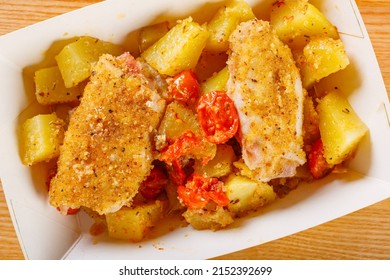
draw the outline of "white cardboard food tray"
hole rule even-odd
[[[378,65],[370,40],[355,2],[351,0],[335,0],[313,1],[338,28],[352,64],[345,70],[337,85],[346,95],[359,116],[368,125],[370,132],[360,145],[359,150],[347,174],[332,175],[313,185],[302,186],[283,199],[276,202],[255,217],[244,219],[231,228],[217,232],[207,231],[196,231],[189,227],[180,228],[151,240],[136,244],[108,240],[104,235],[98,238],[89,235],[90,220],[83,214],[64,218],[48,204],[46,191],[38,168],[31,169],[21,164],[18,151],[17,128],[20,113],[30,106],[31,100],[26,96],[22,74],[23,69],[42,60],[45,52],[54,41],[80,35],[88,35],[115,42],[123,42],[131,31],[164,17],[183,18],[195,10],[202,13],[205,9],[214,8],[217,1],[195,0],[154,0],[115,0],[102,2],[34,25],[0,37],[0,136],[0,175],[10,213],[25,257],[31,259],[205,259],[253,246],[304,230],[344,215],[390,197],[390,173],[388,169],[390,152],[389,102]],[[249,1],[259,16],[268,14],[268,7],[273,1],[260,1]]]

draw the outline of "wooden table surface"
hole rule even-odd
[[[220,257],[217,259],[390,259],[390,198],[374,205],[324,224],[284,238]],[[78,8],[98,2],[98,0],[85,0],[81,1],[73,0],[0,0],[0,36],[32,24]],[[364,20],[379,62],[386,85],[387,92],[390,93],[390,54],[388,50],[390,46],[390,0],[373,1],[369,0],[356,0],[357,4]],[[23,259],[24,257],[16,236],[5,200],[3,191],[0,184],[0,259]]]

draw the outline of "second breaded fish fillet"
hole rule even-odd
[[[52,180],[49,195],[50,203],[66,212],[67,208],[87,207],[101,214],[112,212],[129,203],[136,194],[141,183],[150,172],[153,158],[151,140],[165,108],[165,102],[158,92],[159,85],[151,80],[150,68],[135,60],[130,54],[126,53],[118,57],[103,55],[95,65],[89,82],[86,87],[80,104],[72,114],[58,161],[58,172]]]
[[[240,24],[230,37],[230,51],[228,61],[228,68],[230,76],[227,87],[227,93],[234,102],[239,114],[240,126],[238,137],[242,147],[243,159],[256,178],[265,182],[275,178],[293,176],[297,166],[302,165],[307,160],[302,148],[303,144],[302,134],[303,108],[304,95],[299,72],[295,64],[290,49],[281,42],[271,27],[268,22],[255,19]]]

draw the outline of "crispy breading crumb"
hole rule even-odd
[[[93,68],[93,74],[86,88],[80,104],[71,116],[69,127],[66,133],[58,163],[58,172],[51,182],[50,197],[50,203],[55,207],[65,207],[77,208],[83,206],[102,214],[117,210],[122,206],[130,202],[137,192],[140,184],[149,173],[152,166],[153,155],[151,140],[165,108],[165,101],[155,89],[150,80],[143,75],[143,64],[137,61],[129,54],[125,54],[116,58],[110,55],[103,55]]]
[[[295,65],[290,49],[282,43],[268,22],[256,19],[239,24],[229,39],[230,49],[228,64],[230,76],[227,86],[229,95],[233,100],[238,111],[240,120],[239,139],[241,143],[245,164],[255,173],[257,178],[262,181],[268,181],[274,178],[294,176],[296,167],[304,163],[306,159],[303,149],[302,131],[304,94],[298,69]]]

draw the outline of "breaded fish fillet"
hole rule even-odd
[[[58,172],[52,180],[49,194],[50,202],[54,207],[59,207],[65,211],[69,208],[87,207],[101,214],[117,211],[121,206],[128,204],[136,194],[141,183],[150,172],[153,158],[151,140],[165,108],[165,102],[159,93],[160,85],[151,79],[150,68],[137,61],[130,54],[126,53],[116,58],[107,54],[102,56],[93,68],[90,80],[86,87],[80,104],[72,113],[58,162]]]
[[[299,71],[295,65],[290,49],[282,43],[267,22],[255,19],[240,24],[232,34],[229,40],[231,49],[227,63],[230,76],[227,87],[228,94],[234,102],[239,114],[240,122],[238,137],[242,147],[243,159],[256,178],[262,181],[268,181],[274,178],[294,176],[297,165],[302,165],[306,160],[303,150],[302,128],[303,116],[303,102],[304,98]]]

